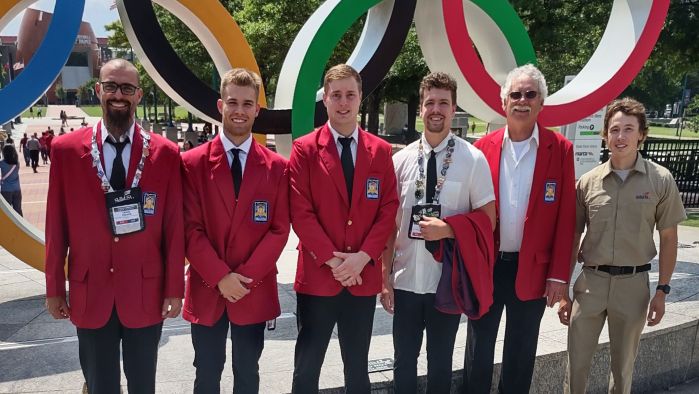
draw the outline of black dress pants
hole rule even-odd
[[[89,394],[120,394],[120,344],[124,371],[127,381],[129,393],[136,393],[151,394],[155,392],[155,386],[158,346],[161,337],[162,323],[142,328],[133,329],[122,326],[115,309],[106,325],[97,329],[89,329],[77,328],[80,363],[88,389]]]
[[[459,325],[461,315],[448,314],[438,311],[434,306],[435,294],[420,294],[394,289],[395,311],[393,320],[394,364],[394,392],[398,394],[413,394],[417,392],[417,360],[422,345],[423,331],[427,330],[427,394],[449,393],[451,388],[452,374],[452,360],[455,340]]]
[[[38,167],[39,157],[39,150],[30,150],[29,153],[30,155],[31,165],[34,171],[36,172],[36,168]]]
[[[259,361],[264,345],[264,333],[265,323],[259,323],[247,325],[237,325],[229,321],[226,310],[216,324],[212,327],[196,324],[191,324],[191,333],[192,341],[195,352],[195,359],[193,364],[196,369],[196,376],[194,384],[194,394],[220,394],[220,381],[226,358],[226,340],[228,336],[229,325],[231,334],[233,379],[233,393],[238,394],[259,393]]]
[[[468,321],[467,338],[464,366],[464,380],[463,393],[489,393],[491,388],[495,345],[502,312],[506,307],[507,315],[501,373],[498,388],[498,393],[529,393],[536,354],[540,324],[546,305],[545,298],[527,301],[518,300],[515,290],[515,280],[518,266],[517,259],[506,259],[498,258],[494,270],[494,302],[489,311],[481,319]]]
[[[337,296],[314,296],[297,293],[297,323],[299,331],[295,351],[292,393],[299,394],[310,394],[318,392],[319,378],[321,369],[334,326],[338,326],[338,336],[344,368],[345,389],[347,394],[366,394],[370,392],[370,384],[368,374],[368,354],[372,333],[374,312],[376,307],[376,296],[354,296],[345,288]]]

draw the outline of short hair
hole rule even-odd
[[[99,79],[102,80],[102,70],[106,67],[111,67],[115,69],[125,69],[135,73],[137,80],[138,84],[139,75],[138,70],[132,63],[125,59],[119,58],[115,58],[117,59],[112,59],[106,62],[100,69]]]
[[[14,146],[9,144],[6,144],[2,149],[3,157],[5,162],[10,165],[17,165],[18,163],[18,155],[16,150]]]
[[[357,83],[359,91],[362,92],[362,82],[361,75],[352,67],[346,64],[339,64],[330,68],[325,74],[323,81],[323,88],[326,93],[328,88],[330,82],[331,82],[348,78],[354,78]]]
[[[425,76],[421,81],[419,91],[420,103],[422,103],[426,92],[433,88],[449,90],[451,92],[452,104],[456,105],[457,95],[457,84],[454,78],[448,74],[443,72],[432,72]]]
[[[225,73],[221,79],[220,90],[221,99],[223,98],[225,89],[230,84],[241,87],[252,87],[255,91],[257,101],[262,83],[260,76],[254,72],[251,71],[244,68],[234,68]]]
[[[526,64],[510,71],[507,76],[505,83],[501,88],[500,95],[503,104],[509,94],[515,79],[523,75],[528,76],[537,82],[540,96],[542,101],[546,99],[548,95],[547,83],[543,74],[538,68],[531,64]]]
[[[604,139],[608,136],[609,126],[610,120],[616,113],[621,112],[625,115],[629,116],[633,116],[637,118],[639,126],[639,131],[644,139],[647,137],[649,129],[648,128],[644,105],[633,98],[626,97],[624,98],[615,100],[610,103],[607,108],[607,111],[604,118],[604,126],[601,134]]]

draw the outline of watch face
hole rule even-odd
[[[672,288],[668,285],[658,285],[656,289],[659,290],[663,291],[665,294],[669,294],[671,289]]]

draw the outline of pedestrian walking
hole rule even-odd
[[[18,155],[14,146],[8,144],[3,147],[2,151],[3,155],[3,159],[0,163],[0,193],[4,199],[8,202],[17,213],[22,216],[21,202],[22,198],[19,178]]]

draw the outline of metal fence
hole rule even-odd
[[[640,152],[644,158],[648,159],[668,169],[672,174],[676,182],[686,208],[695,207],[699,207],[699,140],[677,140],[657,139],[649,138],[644,144]],[[609,151],[605,146],[603,140],[601,161],[604,162],[608,160],[609,156]]]

